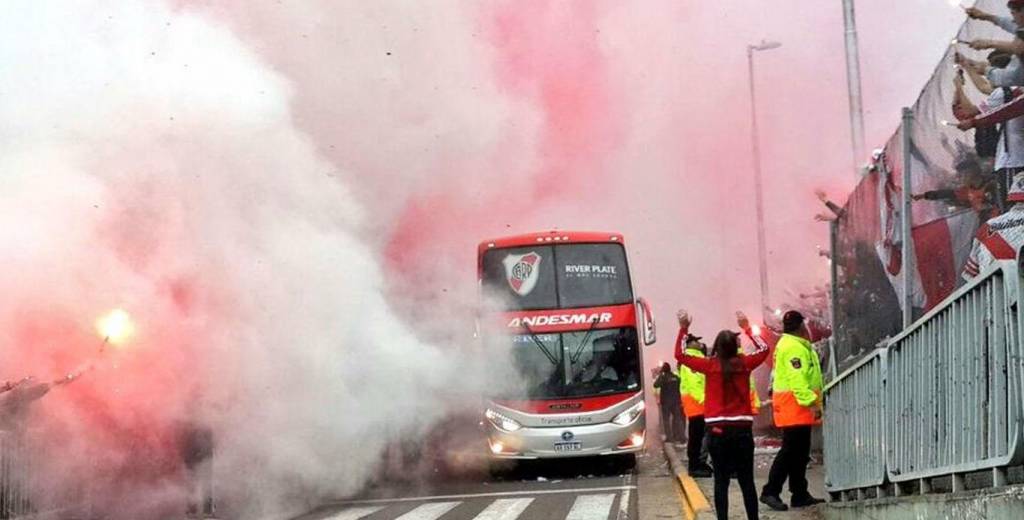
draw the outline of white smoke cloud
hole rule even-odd
[[[144,517],[164,507],[183,508],[176,464],[175,428],[181,421],[201,419],[216,430],[218,487],[245,518],[274,517],[320,499],[355,492],[375,470],[384,444],[446,412],[436,393],[466,365],[419,339],[394,315],[384,297],[384,277],[372,249],[365,244],[366,213],[343,182],[344,177],[293,124],[293,87],[229,31],[203,16],[149,2],[22,3],[4,5],[5,30],[0,32],[0,61],[6,68],[0,98],[0,233],[6,274],[0,283],[0,341],[9,380],[29,373],[45,379],[97,358],[91,320],[112,307],[124,307],[139,321],[139,335],[131,344],[104,354],[94,373],[43,398],[37,411],[52,449],[44,474],[58,495],[72,488],[88,488],[83,498],[126,518]]]

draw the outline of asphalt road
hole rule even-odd
[[[511,520],[518,519],[541,520],[616,520],[637,519],[638,478],[635,469],[625,467],[615,461],[598,459],[582,460],[565,459],[560,461],[536,462],[527,463],[497,477],[479,469],[467,471],[460,474],[437,474],[432,478],[403,483],[383,482],[369,489],[359,497],[329,504],[294,520]]]

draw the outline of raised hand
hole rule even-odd
[[[736,312],[737,323],[742,330],[747,330],[750,326],[749,320],[747,316],[741,310]]]
[[[692,319],[689,313],[685,309],[680,309],[677,313],[677,317],[680,327],[689,328],[692,322]]]
[[[975,50],[985,50],[993,47],[994,43],[991,39],[977,39],[966,43],[971,48]]]
[[[990,14],[976,7],[966,7],[962,6],[966,14],[969,18],[978,20],[989,21],[992,17]]]

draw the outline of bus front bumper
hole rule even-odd
[[[506,432],[488,424],[487,438],[491,457],[497,459],[529,459],[595,456],[636,453],[643,450],[646,440],[645,422],[642,417],[631,424],[624,426],[612,423],[566,427],[524,427],[514,432]]]

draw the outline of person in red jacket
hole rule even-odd
[[[717,518],[723,520],[728,518],[728,491],[731,475],[735,473],[743,495],[745,509],[748,520],[756,520],[758,516],[758,497],[753,475],[754,447],[752,427],[755,414],[751,406],[750,393],[750,373],[766,359],[769,353],[768,346],[753,334],[746,317],[738,315],[740,325],[758,348],[752,355],[740,356],[739,333],[723,329],[717,336],[714,343],[714,356],[708,359],[683,354],[681,361],[683,365],[706,375],[705,423],[710,439],[710,450],[714,471],[714,499]]]

